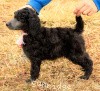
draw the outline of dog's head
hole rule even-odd
[[[38,17],[38,16],[35,11],[30,8],[26,7],[28,8],[25,8],[18,10],[15,12],[14,13],[14,18],[8,22],[6,24],[7,27],[12,30],[23,30],[23,31],[28,33],[30,30],[34,30],[35,28],[35,30],[39,29],[40,25],[40,21]]]

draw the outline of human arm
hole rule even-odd
[[[34,9],[35,9],[38,14],[39,14],[40,10],[52,0],[29,0],[27,4],[28,5],[29,5]]]

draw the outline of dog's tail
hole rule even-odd
[[[83,21],[81,16],[76,16],[76,23],[77,21],[75,28],[75,30],[74,31],[80,34],[84,31],[84,21]]]

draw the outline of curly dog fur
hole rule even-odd
[[[35,11],[29,8],[24,8],[15,12],[14,19],[13,19],[6,24],[9,29],[18,30],[22,30],[29,35],[23,35],[23,40],[25,43],[26,44],[22,46],[23,50],[26,55],[30,60],[31,64],[31,68],[30,73],[31,77],[29,81],[30,82],[36,80],[39,76],[41,62],[46,59],[51,60],[53,60],[60,57],[65,57],[67,58],[75,64],[77,64],[81,66],[84,70],[84,75],[79,78],[84,79],[89,79],[90,76],[92,72],[93,68],[92,69],[93,63],[89,56],[87,52],[86,53],[84,38],[83,40],[82,34],[84,26],[84,23],[81,17],[82,16],[76,17],[76,25],[75,29],[65,27],[65,28],[58,27],[54,28],[41,27],[40,19],[39,18]]]

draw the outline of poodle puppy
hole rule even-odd
[[[93,68],[93,63],[91,59],[86,51],[84,39],[83,40],[82,34],[84,26],[84,23],[81,17],[82,16],[76,17],[76,22],[75,29],[65,27],[65,28],[58,27],[54,28],[41,27],[40,19],[39,18],[36,12],[30,8],[27,7],[22,9],[16,11],[14,14],[14,19],[6,23],[6,25],[9,29],[16,30],[22,30],[27,35],[23,35],[23,40],[24,44],[22,46],[24,52],[29,59],[30,59],[31,65],[30,75],[31,75],[30,79],[27,81],[30,82],[35,81],[39,76],[40,68],[42,61],[46,59],[48,60],[52,60],[56,59],[60,57],[65,57],[67,58],[75,64],[80,65],[84,70],[84,75],[83,75],[79,78],[88,80],[92,72]]]

